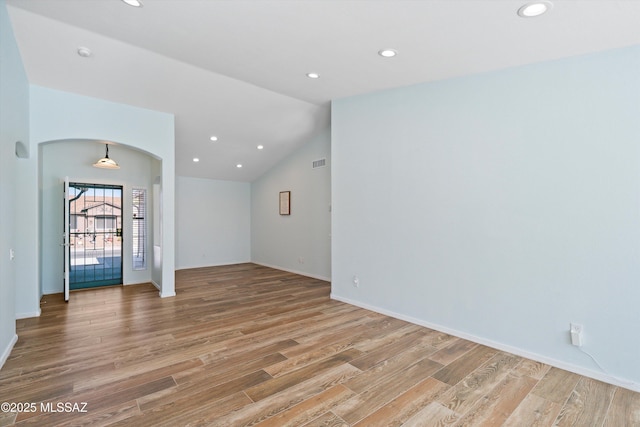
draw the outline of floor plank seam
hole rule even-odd
[[[246,390],[243,390],[242,392],[252,403],[253,404],[257,402],[255,401],[247,394]]]

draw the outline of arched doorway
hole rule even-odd
[[[40,222],[41,226],[40,249],[41,283],[43,295],[64,292],[64,266],[68,267],[70,289],[116,285],[154,282],[152,268],[140,268],[140,258],[148,259],[153,266],[154,255],[151,244],[140,247],[140,235],[133,232],[134,224],[139,226],[140,220],[138,212],[134,218],[134,192],[142,191],[150,196],[147,203],[152,204],[153,188],[161,168],[161,161],[145,152],[119,144],[110,144],[110,153],[122,167],[118,170],[104,170],[92,167],[97,159],[104,156],[104,141],[86,140],[63,140],[40,144]],[[64,201],[61,197],[64,177],[68,176],[71,186],[68,218],[63,213]],[[149,212],[149,219],[145,218],[144,234],[151,237],[154,231],[153,212]],[[69,226],[69,247],[61,246],[65,220]],[[65,249],[69,252],[69,260],[63,262]]]

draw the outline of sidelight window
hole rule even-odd
[[[132,190],[133,210],[133,228],[132,232],[133,244],[133,270],[146,270],[147,229],[146,200],[146,189],[135,188]]]

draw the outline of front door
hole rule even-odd
[[[69,227],[69,289],[73,290],[122,284],[122,186],[76,183],[69,183],[69,205],[67,222]]]

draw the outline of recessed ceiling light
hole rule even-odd
[[[378,52],[378,54],[381,56],[387,58],[393,57],[397,55],[397,51],[393,49],[383,49]]]
[[[311,72],[313,73],[308,73],[305,75],[309,78],[313,79],[317,79],[321,76],[317,73],[315,73]]]
[[[547,1],[542,1],[540,2],[536,2],[528,3],[519,8],[518,15],[522,17],[535,17],[539,16],[552,9],[553,4]]]
[[[241,164],[237,164],[236,166],[237,168],[241,168],[244,166]]]
[[[262,145],[258,145],[257,148],[259,150],[261,150],[265,147]]]
[[[92,52],[89,48],[85,47],[78,47],[77,52],[78,55],[84,58],[87,58],[91,56],[92,54]]]
[[[197,162],[196,163],[200,161],[200,159],[198,158],[193,158],[193,162]]]
[[[210,139],[213,143],[214,142],[218,140],[218,137],[216,136],[211,136]]]
[[[131,6],[136,7],[142,7],[143,5],[141,0],[121,0],[125,3]]]

